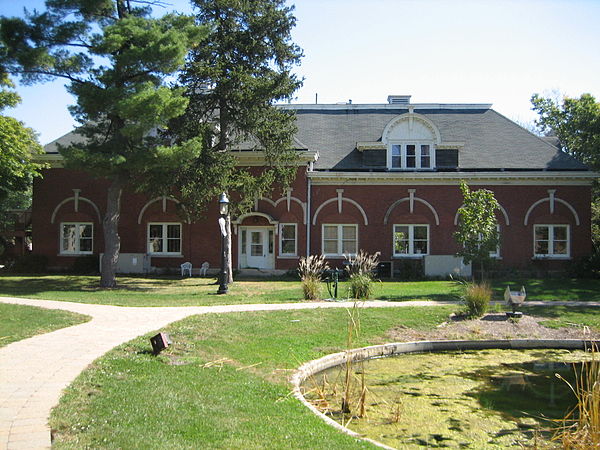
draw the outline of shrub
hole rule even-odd
[[[359,274],[358,273],[350,275],[350,297],[357,299],[368,299],[371,297],[373,288],[372,287],[373,277],[369,274]]]
[[[356,256],[345,256],[349,263],[346,267],[346,271],[349,273],[350,279],[350,297],[357,299],[368,299],[372,294],[373,271],[377,268],[379,262],[378,260],[380,253],[378,252],[371,255],[361,249]]]
[[[36,254],[30,253],[32,254],[27,254],[18,258],[15,262],[11,269],[14,273],[43,273],[47,271],[47,266],[48,262],[47,257],[43,255]]]
[[[463,296],[463,300],[466,306],[467,311],[466,312],[469,317],[482,317],[488,309],[492,294],[491,286],[486,282],[481,283],[470,283],[466,284]]]
[[[588,256],[580,259],[570,266],[569,273],[572,277],[579,278],[600,278],[600,247],[594,246],[592,253]]]
[[[300,258],[298,271],[302,284],[304,299],[309,300],[316,300],[320,298],[321,288],[321,277],[324,271],[329,268],[323,255],[313,255]]]
[[[92,255],[85,256],[81,256],[76,259],[75,260],[71,267],[71,272],[76,274],[80,274],[84,275],[89,274],[95,274],[99,272],[99,257]]]

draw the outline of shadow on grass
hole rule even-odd
[[[528,306],[525,304],[522,309],[524,313],[535,316],[551,319],[562,319],[568,315],[575,313],[594,316],[600,315],[600,307],[578,306]]]
[[[514,290],[518,290],[521,286],[525,286],[527,293],[527,299],[532,300],[545,300],[550,301],[554,300],[567,301],[600,301],[600,280],[594,279],[581,279],[559,278],[537,279],[527,279],[518,278],[514,279],[504,279],[492,280],[493,289],[495,298],[502,298],[504,291],[508,285]]]
[[[375,300],[378,300],[394,302],[415,301],[437,301],[446,302],[450,301],[455,302],[460,300],[459,296],[454,294],[426,294],[420,295],[409,294],[405,295],[382,295],[375,297]]]
[[[6,275],[0,277],[0,295],[15,296],[24,296],[46,292],[71,292],[75,291],[88,292],[116,291],[149,293],[160,287],[169,286],[182,278],[173,276],[135,278],[117,277],[117,287],[113,289],[100,288],[100,276],[60,275],[22,275],[16,276]],[[213,278],[199,278],[198,283],[203,286],[209,281],[213,281]]]

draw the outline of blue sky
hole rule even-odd
[[[297,94],[296,103],[314,103],[316,93],[320,103],[336,103],[351,100],[355,103],[385,103],[388,94],[411,94],[413,103],[492,103],[494,109],[512,119],[524,122],[532,121],[536,116],[530,109],[530,98],[533,93],[552,95],[557,92],[576,97],[587,91],[600,100],[600,0],[296,0],[297,25],[293,34],[294,41],[304,49],[305,57],[297,72],[305,78],[304,86]],[[8,112],[39,132],[41,142],[45,144],[69,131],[75,125],[66,108],[73,100],[65,91],[63,80],[52,83],[17,88],[24,99],[22,105]],[[43,7],[43,0],[0,0],[0,15],[20,15],[23,7]],[[189,11],[188,0],[168,0],[176,10]]]

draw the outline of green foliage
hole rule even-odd
[[[231,211],[233,215],[250,210],[256,197],[269,196],[275,185],[282,189],[290,183],[295,175],[295,156],[291,149],[293,136],[296,130],[294,115],[274,106],[275,102],[289,100],[302,83],[291,71],[302,55],[301,50],[291,42],[291,30],[295,24],[292,7],[288,7],[283,0],[193,0],[197,23],[207,26],[210,31],[203,45],[194,48],[180,78],[189,102],[185,115],[171,123],[170,134],[178,141],[200,137],[204,147],[193,163],[175,171],[176,182],[181,188],[182,201],[192,211],[202,212],[223,191],[231,193]],[[260,171],[236,166],[236,158],[228,151],[234,148],[264,151],[265,165]]]
[[[533,110],[539,114],[539,119],[535,122],[543,132],[554,134],[558,139],[562,150],[587,164],[595,170],[600,170],[600,105],[591,94],[582,94],[579,99],[566,97],[562,98],[562,104],[557,100],[534,94],[532,98]],[[597,182],[593,189],[592,197],[592,238],[596,245],[600,245],[600,187]]]
[[[600,171],[600,105],[591,94],[581,94],[579,99],[566,97],[562,98],[562,105],[559,101],[549,98],[545,98],[537,94],[533,95],[531,101],[534,109],[540,116],[536,123],[544,133],[551,132],[557,136],[562,150],[572,155],[595,169]]]
[[[43,273],[47,271],[47,267],[48,261],[47,256],[38,254],[32,253],[21,256],[17,259],[11,269],[15,273]]]
[[[93,255],[88,255],[84,256],[80,256],[76,258],[71,267],[70,271],[75,274],[81,274],[86,275],[93,274],[97,274],[99,270],[99,260],[97,256]]]
[[[355,273],[350,275],[349,282],[349,289],[350,297],[356,299],[368,299],[372,297],[373,291],[373,285],[372,287],[373,279],[371,274],[365,273]]]
[[[459,247],[458,255],[462,257],[466,264],[473,262],[483,264],[490,260],[490,253],[497,249],[499,241],[495,211],[499,209],[498,203],[491,191],[484,189],[471,191],[465,182],[461,181],[460,188],[463,195],[463,204],[458,211],[459,218],[458,225],[458,231],[453,234]]]
[[[42,149],[38,142],[35,132],[30,128],[25,127],[23,123],[11,117],[0,115],[0,213],[11,207],[9,203],[14,203],[15,196],[30,189],[33,177],[38,176],[42,165],[33,162],[33,155],[41,153]],[[12,90],[13,84],[5,73],[0,72],[0,112],[6,108],[16,106],[21,100],[17,93]]]
[[[469,317],[480,317],[484,315],[489,308],[490,301],[492,296],[492,290],[489,283],[483,282],[481,283],[468,283],[465,285],[464,292],[462,299],[466,307],[466,312]]]
[[[150,6],[155,2],[115,0],[47,0],[45,11],[28,12],[25,18],[0,18],[0,42],[4,43],[0,66],[10,73],[18,74],[26,84],[62,77],[70,82],[67,88],[77,102],[70,107],[71,114],[82,124],[76,132],[79,136],[77,142],[59,148],[67,167],[85,170],[96,176],[107,177],[111,183],[107,191],[107,204],[104,221],[105,253],[102,281],[104,287],[112,287],[116,284],[114,272],[119,250],[118,225],[121,193],[127,183],[136,188],[147,188],[146,171],[156,173],[162,165],[161,157],[174,158],[171,151],[160,147],[161,141],[154,136],[156,129],[164,128],[171,119],[183,113],[188,103],[182,88],[171,88],[165,79],[175,74],[183,65],[187,52],[203,38],[204,29],[195,25],[191,17],[173,13],[154,18]]]

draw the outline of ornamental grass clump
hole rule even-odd
[[[329,269],[327,264],[323,255],[310,255],[310,256],[300,258],[298,271],[301,280],[304,298],[306,300],[316,300],[320,299],[321,287],[321,278],[324,271]]]
[[[470,283],[466,284],[463,296],[463,300],[466,307],[466,314],[470,317],[474,318],[483,316],[487,311],[489,307],[492,294],[491,285],[485,281],[480,283]]]
[[[350,286],[349,289],[351,297],[357,299],[366,299],[370,298],[373,292],[373,271],[378,267],[380,253],[370,254],[361,250],[354,256],[345,256],[349,263],[346,267],[349,277]]]
[[[559,441],[563,449],[595,449],[600,448],[600,362],[597,345],[593,344],[591,348],[592,359],[584,362],[579,370],[575,369],[575,379],[574,386],[558,374],[555,376],[566,382],[576,397],[576,404],[573,409],[566,414],[562,421],[562,425],[556,430],[553,440]]]

